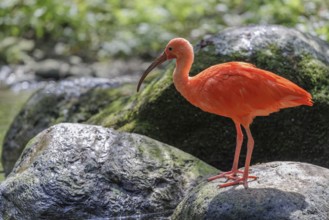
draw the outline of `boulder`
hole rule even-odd
[[[234,219],[255,219],[270,220],[274,219],[305,220],[329,219],[329,170],[325,168],[305,163],[291,162],[273,162],[257,165],[252,167],[252,175],[257,175],[260,179],[250,182],[248,189],[244,189],[242,185],[238,186],[219,189],[217,186],[221,180],[201,184],[185,197],[179,205],[172,216],[172,220],[216,220],[223,219],[227,220]]]
[[[29,142],[21,157],[8,177],[0,186],[0,219],[95,219],[117,217],[128,219],[134,218],[153,219],[170,215],[184,196],[207,176],[219,171],[194,157],[170,146],[140,135],[121,132],[98,126],[65,123],[53,126],[39,134]]]
[[[107,103],[115,100],[118,96],[122,97],[126,92],[126,87],[122,85],[126,82],[118,80],[112,80],[97,78],[79,78],[77,79],[69,79],[56,83],[50,83],[43,88],[37,91],[27,102],[23,108],[13,121],[5,137],[2,150],[2,162],[4,169],[5,175],[9,174],[28,141],[43,130],[54,124],[62,122],[77,122],[81,123],[85,122],[91,117],[99,112]],[[114,92],[112,89],[120,87],[121,90]]]
[[[314,36],[300,32],[294,29],[278,26],[250,26],[246,27],[227,29],[213,36],[203,39],[195,48],[195,60],[190,74],[194,75],[212,65],[229,61],[243,61],[252,63],[261,68],[271,71],[287,78],[299,85],[311,93],[314,99],[314,107],[304,106],[282,110],[267,117],[257,117],[251,127],[255,142],[255,147],[251,163],[265,162],[278,160],[301,161],[329,167],[329,135],[329,44]],[[142,134],[179,148],[222,170],[231,169],[235,148],[236,134],[233,122],[227,118],[206,113],[187,102],[175,89],[172,80],[173,62],[166,72],[158,70],[161,74],[150,76],[148,85],[143,85],[142,91],[128,101],[129,111],[111,113],[112,105],[111,103],[89,120],[89,122],[126,131]],[[240,166],[244,166],[245,147],[242,148]]]

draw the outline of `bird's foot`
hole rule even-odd
[[[216,179],[222,178],[233,179],[237,178],[237,174],[239,173],[243,174],[243,171],[238,170],[234,171],[232,170],[230,171],[224,172],[222,173],[209,178],[208,177],[208,181],[212,181]]]
[[[243,184],[245,189],[249,188],[248,187],[248,180],[249,178],[256,179],[258,178],[254,176],[249,176],[246,178],[243,177],[237,178],[236,177],[233,181],[222,184],[219,184],[218,187],[221,188],[232,186],[236,185]]]
[[[221,188],[222,188],[235,185],[243,184],[245,188],[248,188],[248,180],[249,178],[254,180],[258,178],[257,176],[249,176],[249,175],[246,177],[239,177],[238,174],[244,174],[244,171],[236,170],[237,171],[230,170],[232,171],[225,172],[215,176],[208,178],[208,181],[212,181],[219,178],[227,178],[226,183],[218,185],[220,189]],[[231,182],[228,182],[229,181]]]

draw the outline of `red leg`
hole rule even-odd
[[[245,163],[245,167],[244,171],[242,171],[238,170],[238,163],[242,144],[243,140],[243,133],[242,133],[240,124],[235,122],[236,132],[237,130],[236,147],[234,159],[233,166],[231,171],[225,172],[215,176],[208,178],[208,182],[219,178],[227,178],[227,181],[231,180],[233,181],[218,185],[220,188],[241,184],[243,184],[245,188],[248,188],[248,180],[249,178],[253,179],[257,179],[257,177],[255,176],[249,176],[249,168],[251,160],[251,158],[254,146],[254,140],[251,133],[249,126],[244,126],[247,134],[248,139],[247,148],[247,155]],[[239,177],[238,174],[243,174],[242,177]]]
[[[218,175],[208,178],[208,181],[211,181],[216,179],[225,177],[229,179],[235,179],[233,178],[237,176],[237,173],[241,173],[243,172],[238,170],[238,165],[241,148],[243,140],[243,135],[240,124],[234,121],[237,134],[236,139],[236,147],[234,159],[232,170],[227,172],[224,172]]]
[[[248,139],[247,148],[247,155],[245,163],[245,167],[243,177],[243,183],[245,188],[248,188],[248,178],[252,178],[257,179],[257,177],[253,177],[249,176],[249,168],[251,160],[253,150],[254,146],[254,140],[251,133],[249,125],[245,127],[245,128],[247,135]]]
[[[247,148],[247,155],[245,163],[245,167],[244,169],[243,176],[240,178],[236,178],[231,182],[219,185],[221,187],[225,187],[240,184],[244,183],[243,184],[245,188],[248,188],[248,178],[257,179],[257,177],[255,176],[249,176],[249,168],[251,160],[251,158],[254,146],[254,140],[251,133],[249,126],[249,125],[245,127],[248,139]]]

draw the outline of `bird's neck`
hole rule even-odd
[[[177,90],[186,98],[189,98],[187,97],[190,93],[190,78],[189,74],[194,58],[193,51],[189,54],[182,57],[177,58],[176,63],[176,67],[173,74],[173,78],[174,84]]]

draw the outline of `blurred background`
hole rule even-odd
[[[144,59],[148,59],[158,53],[169,39],[179,36],[184,37],[196,43],[201,38],[208,34],[216,33],[227,27],[255,24],[278,24],[290,27],[295,27],[299,30],[313,34],[325,40],[329,40],[329,1],[319,0],[256,0],[252,1],[236,0],[159,0],[155,1],[151,0],[135,1],[125,0],[1,0],[0,5],[0,64],[7,64],[24,63],[33,60],[39,60],[51,57],[62,59],[72,55],[77,56],[85,62],[91,62],[112,59],[136,57]]]
[[[3,139],[13,119],[29,96],[37,87],[30,86],[32,81],[41,81],[41,77],[60,80],[62,75],[51,75],[67,64],[72,66],[78,64],[82,67],[76,71],[78,76],[96,63],[105,63],[105,74],[101,75],[94,74],[94,76],[108,77],[107,73],[114,72],[119,76],[125,71],[133,72],[139,75],[147,62],[151,60],[160,53],[168,41],[175,37],[185,37],[194,44],[208,35],[217,33],[228,27],[240,26],[256,24],[277,24],[297,29],[314,35],[329,42],[329,0],[255,0],[251,1],[239,0],[142,0],[138,1],[128,0],[0,0],[0,152],[2,145]],[[39,64],[48,59],[47,65],[52,64],[59,59],[62,63],[53,64],[51,72],[42,76],[42,70],[35,78],[37,71],[33,71],[33,65]],[[21,86],[15,88],[16,83]],[[34,70],[42,67],[36,66]]]

